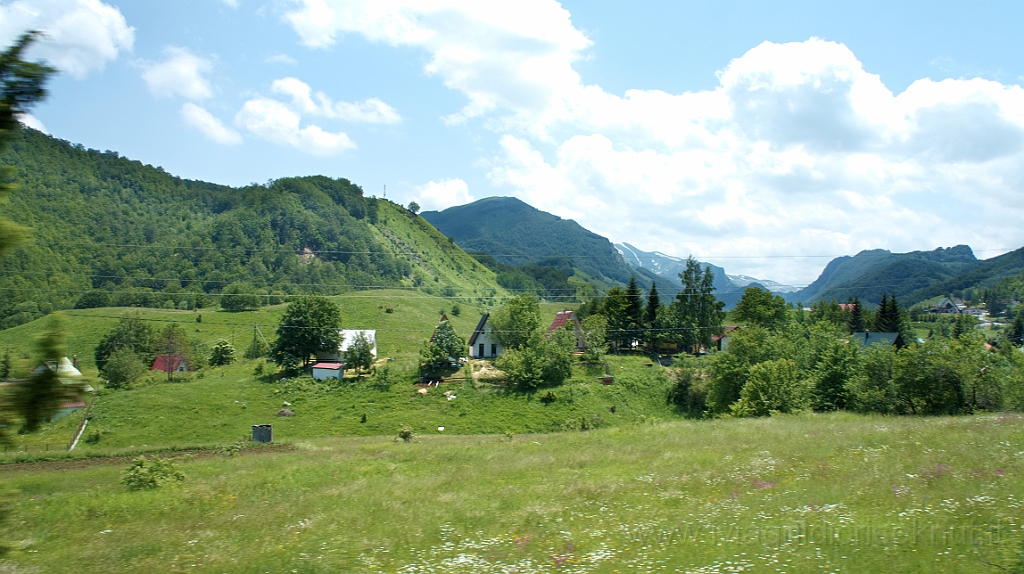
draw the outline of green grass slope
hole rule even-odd
[[[641,421],[678,417],[665,400],[670,382],[663,372],[641,366],[641,358],[612,358],[612,366],[621,372],[612,386],[601,385],[596,372],[578,369],[573,379],[552,390],[554,401],[541,400],[547,390],[532,394],[512,393],[488,384],[476,384],[471,380],[456,380],[422,394],[416,391],[416,358],[410,356],[389,364],[401,379],[387,390],[380,390],[371,379],[346,378],[342,381],[315,382],[309,376],[282,380],[253,372],[258,362],[246,361],[227,367],[207,370],[190,378],[169,383],[160,375],[129,390],[102,390],[93,407],[86,435],[98,434],[98,442],[80,443],[75,452],[90,455],[132,450],[150,450],[231,444],[250,434],[253,424],[274,424],[275,439],[285,442],[324,436],[356,436],[393,435],[404,425],[421,434],[541,433],[637,423]],[[66,445],[82,418],[79,413],[46,425],[39,433],[15,436],[8,457],[24,451],[34,455]],[[283,407],[295,412],[294,416],[274,416]],[[442,394],[450,390],[454,399]]]
[[[11,548],[3,568],[12,571],[310,572],[581,573],[646,572],[989,572],[1018,570],[1022,544],[1020,492],[1024,492],[1024,432],[1019,418],[994,416],[890,419],[840,414],[630,426],[597,431],[536,436],[421,436],[409,444],[386,438],[338,438],[301,441],[298,451],[178,461],[186,480],[157,490],[130,492],[118,483],[128,460],[96,465],[0,467],[9,502],[8,520],[0,527],[0,538]]]

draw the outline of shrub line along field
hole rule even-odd
[[[949,418],[895,418],[841,414],[637,424],[591,431],[534,435],[421,436],[408,443],[389,437],[337,437],[296,441],[297,450],[255,456],[177,457],[184,481],[153,490],[132,492],[121,486],[122,467],[102,464],[67,472],[36,467],[0,468],[6,487],[19,493],[9,498],[12,518],[0,531],[11,550],[6,567],[14,570],[261,572],[738,572],[988,572],[1014,568],[1024,540],[1020,524],[1024,502],[1024,454],[1021,418],[1013,414]]]

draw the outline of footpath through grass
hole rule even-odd
[[[298,451],[178,461],[185,482],[151,491],[131,492],[119,484],[123,465],[97,465],[70,472],[30,466],[0,467],[11,506],[0,536],[12,549],[3,567],[9,571],[144,572],[654,572],[991,572],[1019,567],[1024,481],[1024,432],[1018,415],[922,419],[893,419],[836,414],[749,420],[641,424],[587,432],[517,436],[421,436],[409,444],[385,437],[300,440]]]

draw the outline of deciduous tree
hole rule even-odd
[[[274,356],[278,363],[291,367],[308,365],[310,358],[319,352],[337,352],[341,341],[340,327],[341,323],[341,312],[338,306],[323,296],[304,296],[289,304],[277,330],[277,339],[274,351]]]
[[[497,309],[489,319],[496,335],[506,350],[518,349],[527,345],[533,335],[539,332],[540,324],[540,312],[539,305],[535,297],[529,294],[524,294],[510,299],[507,303]]]
[[[374,357],[372,351],[372,344],[368,336],[360,331],[349,341],[345,356],[346,365],[355,368],[358,375],[364,370],[369,370],[373,365]]]
[[[734,310],[735,317],[749,325],[756,325],[768,329],[776,329],[788,323],[788,306],[782,297],[759,287],[749,287],[744,290],[743,295]]]

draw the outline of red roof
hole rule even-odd
[[[573,319],[573,311],[566,310],[557,313],[553,322],[547,331],[549,333],[560,328],[564,328],[569,321]]]
[[[315,369],[321,369],[338,370],[342,369],[344,365],[343,363],[329,362],[321,362],[313,365],[312,368]]]
[[[740,327],[736,326],[725,326],[721,335],[716,335],[712,336],[712,340],[717,342],[722,338],[731,334],[731,332],[736,330]]]
[[[184,357],[180,355],[175,355],[161,354],[156,357],[150,371],[159,370],[165,372],[174,372],[184,360]]]

